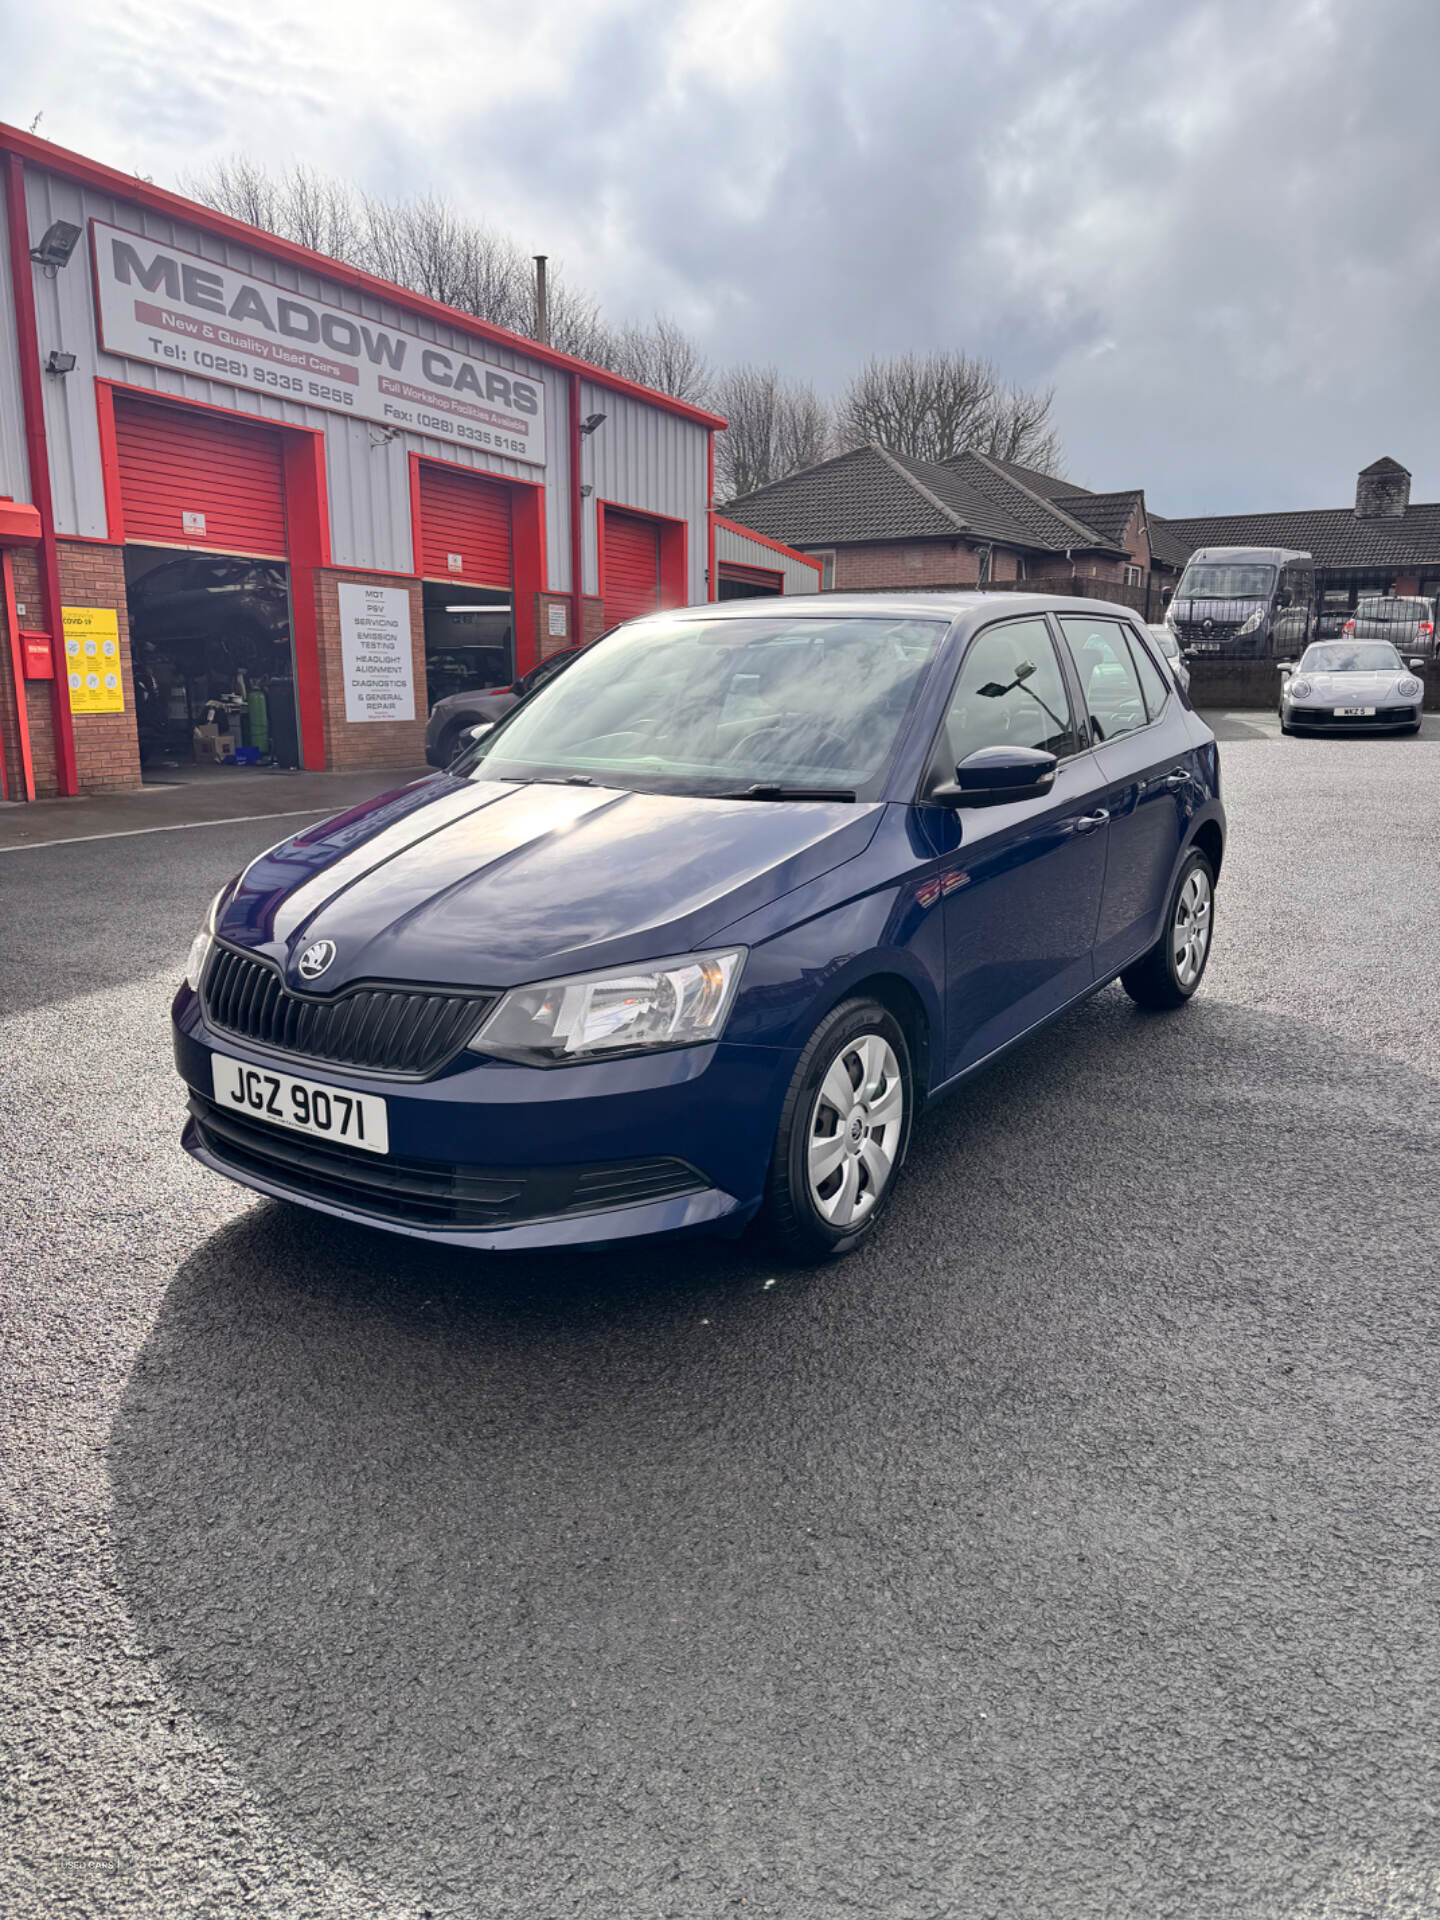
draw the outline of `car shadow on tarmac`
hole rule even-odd
[[[1106,1913],[1285,1912],[1356,1858],[1397,1859],[1429,1833],[1440,1770],[1432,1729],[1440,1682],[1433,1487],[1440,1353],[1427,1192],[1440,1143],[1440,1085],[1298,1024],[1211,999],[1160,1022],[1107,992],[923,1122],[903,1191],[873,1246],[831,1269],[799,1274],[720,1241],[565,1259],[481,1262],[262,1203],[200,1245],[175,1277],[115,1420],[110,1455],[117,1548],[127,1602],[176,1702],[208,1723],[280,1830],[390,1901],[465,1920],[755,1913]]]

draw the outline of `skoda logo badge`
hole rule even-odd
[[[311,981],[319,977],[332,963],[338,950],[332,940],[322,939],[311,944],[301,953],[297,968],[301,980]]]

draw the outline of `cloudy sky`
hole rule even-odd
[[[1416,498],[1440,498],[1440,229],[1434,77],[1440,70],[1440,8],[1431,0],[663,0],[264,0],[70,0],[60,16],[22,0],[0,0],[0,117],[95,157],[169,185],[208,160],[240,151],[280,168],[296,158],[349,176],[372,193],[436,191],[562,263],[616,318],[673,312],[717,360],[762,359],[833,392],[866,355],[949,347],[990,355],[1013,380],[1054,386],[1069,473],[1100,489],[1140,484],[1161,513],[1348,502],[1356,468],[1387,452],[1414,470]]]

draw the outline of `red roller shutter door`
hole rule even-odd
[[[660,605],[660,532],[654,522],[606,509],[604,517],[605,553],[604,615],[608,624],[654,612]]]
[[[718,575],[720,580],[759,589],[768,594],[779,595],[783,593],[784,575],[779,571],[734,562],[724,561],[718,563]]]
[[[419,481],[422,574],[427,578],[460,580],[490,587],[511,588],[513,584],[513,541],[510,490],[503,485],[483,478],[430,466],[421,466]]]
[[[244,420],[232,420],[218,413],[130,401],[116,395],[115,428],[125,538],[170,546],[207,547],[251,555],[284,557],[288,548],[283,449],[280,433]]]

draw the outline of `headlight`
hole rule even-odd
[[[1287,683],[1284,691],[1288,697],[1302,699],[1309,697],[1312,691],[1312,686],[1309,680],[1298,677],[1292,677]]]
[[[718,1039],[732,1004],[747,950],[738,948],[663,960],[643,966],[566,977],[509,991],[468,1043],[471,1049],[530,1064],[545,1065],[645,1049],[680,1047]]]
[[[197,991],[213,940],[214,925],[218,911],[230,888],[230,882],[217,893],[211,904],[201,930],[195,937],[190,948],[185,967],[185,981],[192,991]]]
[[[1239,637],[1256,632],[1263,625],[1266,610],[1262,607],[1257,609],[1237,630]]]
[[[1408,699],[1414,698],[1422,693],[1423,687],[1420,681],[1412,677],[1407,677],[1397,683],[1396,692],[1398,696]]]

